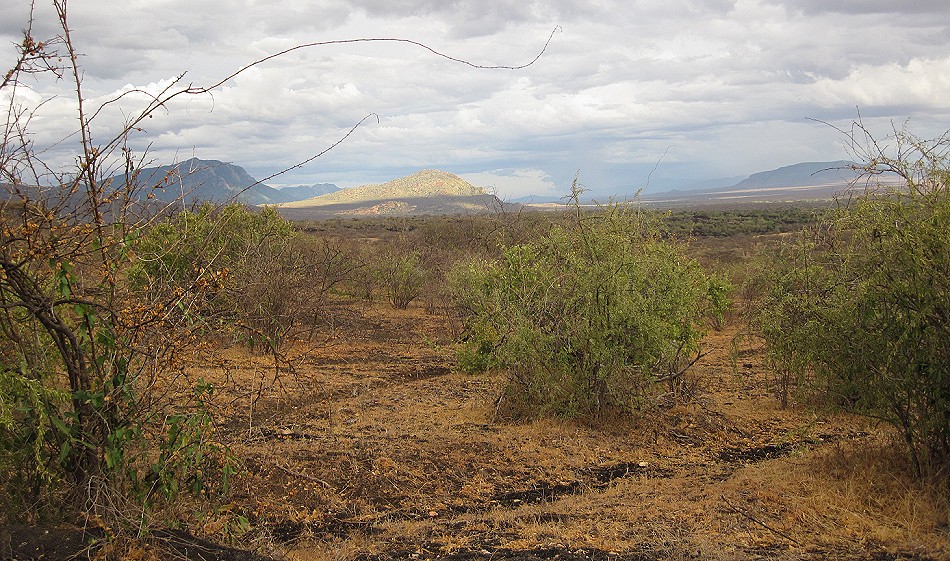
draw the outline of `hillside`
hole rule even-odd
[[[331,183],[319,183],[321,184],[291,186],[283,187],[277,190],[281,202],[289,202],[302,200],[338,191],[339,187]]]
[[[857,174],[852,168],[855,164],[849,161],[835,161],[831,162],[805,162],[753,174],[731,187],[723,190],[755,188],[765,188],[803,186],[815,186],[833,184],[843,185],[854,180]]]
[[[306,198],[338,190],[333,184],[319,184],[308,186],[296,186],[279,189],[260,183],[242,167],[221,161],[192,158],[176,164],[145,168],[134,178],[135,184],[159,201],[173,201],[179,198],[190,204],[195,201],[210,201],[218,203],[237,201],[255,205],[282,203]],[[108,180],[126,182],[125,175],[117,175]]]
[[[679,190],[642,194],[640,200],[646,204],[657,206],[748,204],[829,200],[863,186],[856,183],[860,173],[852,169],[854,162],[844,161],[805,162],[756,173],[732,185],[725,187],[688,190]]]
[[[474,213],[500,210],[503,204],[500,200],[451,173],[435,170],[423,170],[414,174],[381,184],[373,184],[341,190],[333,193],[312,198],[278,205],[279,212],[288,218],[298,220],[317,219],[335,216],[379,216],[436,215]]]
[[[423,170],[414,174],[381,184],[371,184],[353,188],[343,189],[337,192],[299,201],[283,204],[281,208],[295,208],[347,204],[397,199],[439,197],[467,197],[485,194],[483,190],[473,186],[455,174],[434,170]]]

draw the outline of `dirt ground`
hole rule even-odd
[[[415,307],[400,312],[379,304],[341,303],[327,313],[334,321],[311,341],[291,349],[294,368],[276,368],[271,357],[250,354],[241,346],[223,348],[198,360],[190,373],[216,383],[219,409],[228,422],[218,427],[246,467],[230,504],[190,528],[191,534],[270,557],[304,561],[377,561],[443,559],[541,560],[782,559],[950,560],[950,509],[946,491],[912,481],[886,430],[861,420],[780,407],[760,349],[750,342],[735,346],[736,325],[710,331],[704,343],[709,353],[693,367],[684,385],[662,399],[666,406],[633,422],[607,415],[594,421],[543,420],[526,423],[505,422],[496,415],[503,375],[470,375],[454,371],[451,346],[456,329],[447,318]],[[196,552],[178,554],[200,559],[253,559],[231,550]],[[234,513],[246,514],[251,531],[234,530]]]
[[[497,412],[502,375],[470,375],[454,371],[451,348],[455,328],[447,318],[415,308],[399,312],[378,304],[351,303],[332,310],[330,335],[294,350],[297,365],[293,371],[277,371],[268,357],[252,357],[236,346],[196,369],[228,388],[230,421],[224,428],[248,472],[234,501],[270,539],[266,551],[295,560],[486,559],[950,559],[950,512],[945,492],[911,480],[887,432],[865,421],[781,407],[760,350],[752,341],[735,346],[736,326],[710,331],[704,344],[709,353],[693,368],[686,383],[664,398],[668,407],[632,422],[610,416],[587,422],[552,420],[516,423],[500,421]]]

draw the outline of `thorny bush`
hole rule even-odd
[[[468,335],[458,354],[461,367],[472,371],[501,368],[511,375],[500,404],[512,416],[555,415],[568,416],[592,414],[611,407],[634,413],[657,403],[660,388],[677,382],[698,357],[706,318],[723,314],[728,303],[726,282],[705,273],[697,262],[687,257],[681,244],[663,238],[655,221],[637,209],[610,207],[593,214],[578,213],[572,226],[554,225],[536,241],[507,247],[498,259],[460,261],[449,277],[454,298],[464,317]]]
[[[871,141],[864,170],[872,179],[883,173],[896,174],[901,186],[872,184],[865,194],[830,212],[818,225],[807,229],[794,250],[787,253],[785,266],[774,273],[756,322],[767,343],[772,363],[814,403],[861,414],[897,427],[919,475],[950,470],[950,234],[950,137],[926,142],[903,130],[891,138],[898,151],[888,154]]]

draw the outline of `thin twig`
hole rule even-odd
[[[309,481],[315,482],[320,484],[327,488],[332,488],[332,486],[327,482],[323,480],[286,467],[275,460],[272,461],[272,465],[290,475],[308,480]]]
[[[545,52],[553,38],[554,34],[563,29],[557,25],[552,31],[542,48],[532,60],[526,63],[518,65],[488,65],[478,64],[443,53],[421,42],[403,38],[363,38],[321,41],[297,45],[276,53],[267,56],[244,66],[212,85],[204,87],[188,87],[184,93],[195,94],[206,93],[219,87],[233,78],[249,69],[272,59],[280,57],[294,51],[320,46],[360,43],[387,42],[392,43],[402,43],[416,46],[424,49],[439,57],[478,69],[490,69],[519,70],[530,66],[537,62]]]
[[[798,546],[801,545],[799,541],[795,539],[785,532],[772,527],[754,517],[746,510],[740,507],[734,505],[723,495],[720,496],[721,500],[734,512],[746,518],[752,522],[759,525],[781,537],[786,539]]]

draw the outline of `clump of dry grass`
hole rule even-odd
[[[950,553],[950,478],[945,476],[915,479],[913,468],[903,449],[890,439],[885,437],[868,443],[858,443],[834,448],[816,457],[812,477],[813,500],[840,513],[842,520],[846,520],[863,530],[869,538],[884,545],[897,543],[912,544],[917,543]]]
[[[834,548],[847,544],[859,544],[868,551],[883,550],[908,554],[915,550],[926,551],[928,555],[950,553],[950,481],[947,477],[915,480],[913,467],[900,446],[887,434],[875,433],[867,438],[812,450],[803,456],[776,461],[743,470],[723,491],[731,496],[747,498],[748,510],[735,508],[737,516],[747,518],[750,526],[775,535],[776,539],[801,546]]]

